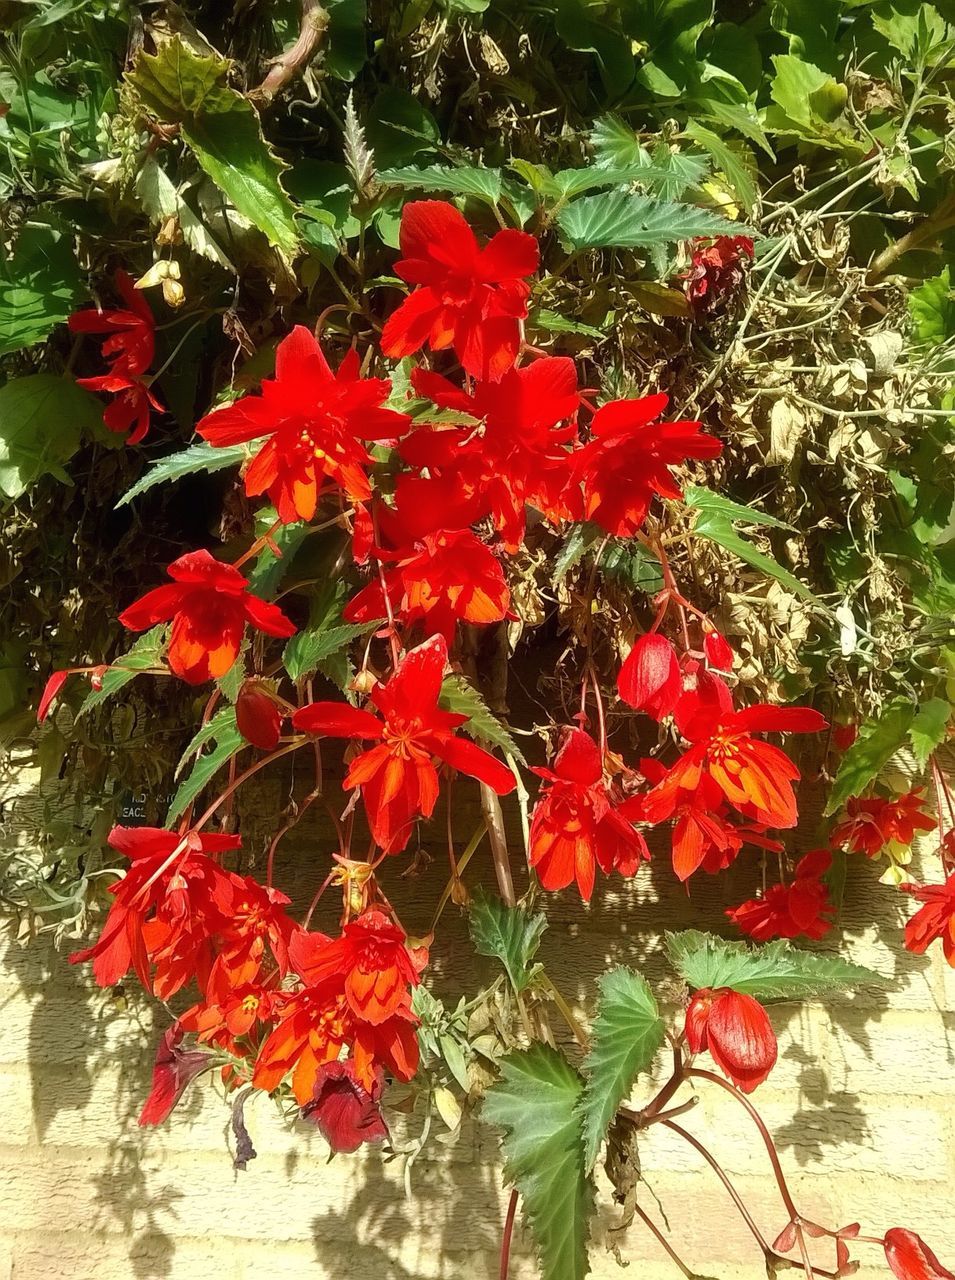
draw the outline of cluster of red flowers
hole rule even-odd
[[[77,380],[79,385],[93,391],[110,393],[114,398],[104,411],[103,420],[108,429],[116,433],[130,432],[126,444],[137,444],[147,433],[151,409],[163,410],[150,388],[151,379],[146,376],[155,354],[155,321],[148,304],[127,273],[117,269],[114,277],[116,289],[126,304],[125,308],[103,309],[88,308],[70,315],[69,326],[73,333],[109,334],[101,348],[101,354],[111,365],[107,374]]]

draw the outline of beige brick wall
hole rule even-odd
[[[0,1280],[204,1280],[213,1275],[245,1280],[352,1276],[364,1280],[494,1277],[506,1195],[501,1189],[494,1136],[469,1119],[452,1146],[430,1145],[412,1169],[410,1199],[405,1194],[400,1160],[383,1163],[380,1153],[332,1160],[315,1132],[285,1122],[271,1102],[259,1096],[246,1112],[258,1156],[244,1173],[233,1171],[228,1148],[228,1112],[210,1078],[192,1091],[165,1129],[144,1133],[134,1121],[147,1086],[154,1041],[169,1017],[163,1008],[132,997],[125,1010],[45,944],[4,941],[0,973]],[[837,1225],[861,1218],[865,1231],[905,1224],[923,1233],[949,1266],[955,1261],[955,978],[937,950],[922,959],[900,949],[900,899],[876,883],[873,868],[860,859],[851,864],[842,925],[851,957],[896,979],[890,992],[863,991],[833,1004],[779,1005],[773,1012],[781,1043],[780,1063],[756,1099],[776,1136],[797,1202],[807,1214]],[[594,977],[610,962],[627,962],[662,977],[657,945],[662,928],[715,925],[722,908],[751,891],[752,867],[739,866],[731,877],[696,881],[688,898],[661,868],[602,890],[588,912],[568,893],[554,899],[542,951],[550,972],[581,1010],[590,1008]],[[675,1135],[655,1127],[641,1146],[647,1189],[660,1200],[685,1257],[703,1274],[727,1280],[754,1280],[765,1275],[751,1240],[710,1171]],[[729,1097],[712,1089],[685,1123],[704,1139],[720,1133],[722,1158],[770,1238],[784,1223],[774,1183],[748,1119]],[[460,919],[450,918],[430,976],[438,994],[474,989],[478,980]],[[443,851],[436,847],[433,873],[416,882],[388,880],[409,930],[426,923],[443,876]],[[641,1280],[679,1274],[636,1223],[616,1243]],[[315,827],[297,830],[282,856],[308,893],[328,842]],[[247,845],[254,851],[282,801],[277,786],[260,792],[244,817]],[[526,1239],[518,1236],[511,1271],[516,1280],[536,1274]],[[592,1255],[597,1278],[619,1275],[618,1264],[598,1240]],[[888,1274],[876,1250],[859,1248],[864,1277]],[[597,1229],[600,1240],[614,1213],[606,1213]],[[660,1219],[651,1196],[642,1202]]]

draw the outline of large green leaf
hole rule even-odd
[[[589,1219],[593,1209],[593,1187],[584,1167],[580,1123],[577,1109],[582,1092],[581,1078],[558,1051],[538,1042],[527,1051],[514,1053],[501,1062],[501,1080],[488,1091],[482,1112],[484,1120],[504,1129],[505,1176],[516,1186],[522,1196],[524,1213],[534,1237],[540,1259],[542,1280],[581,1280],[590,1271],[587,1250]]]
[[[584,1062],[585,1086],[580,1106],[583,1132],[585,1168],[589,1171],[595,1163],[600,1145],[619,1106],[630,1094],[637,1074],[649,1068],[663,1040],[665,1024],[651,990],[643,977],[628,968],[617,968],[599,978],[600,996],[591,1037],[591,1048]]]
[[[116,503],[117,508],[124,506],[143,493],[157,485],[175,480],[187,475],[199,473],[213,473],[245,462],[251,456],[247,445],[215,447],[203,441],[155,462]]]
[[[233,705],[225,705],[218,712],[199,728],[181,756],[174,775],[177,780],[190,760],[207,742],[220,738],[223,734],[236,727],[236,713]]]
[[[558,222],[569,248],[573,250],[614,247],[621,248],[640,248],[666,244],[696,237],[708,237],[746,232],[746,228],[710,211],[661,199],[651,195],[610,192],[581,198],[566,206],[558,215]]]
[[[520,764],[526,763],[523,755],[511,735],[489,709],[480,694],[463,676],[453,675],[444,678],[439,703],[442,710],[469,716],[468,721],[461,726],[461,730],[477,741],[500,748]]]
[[[687,124],[686,133],[710,154],[717,169],[721,171],[730,185],[736,198],[748,215],[753,213],[757,199],[756,164],[752,153],[745,143],[730,143],[697,121],[690,120]]]
[[[946,740],[948,723],[953,709],[947,699],[935,697],[927,700],[919,705],[918,711],[909,728],[909,736],[918,767],[924,769],[932,753]]]
[[[727,987],[759,999],[790,999],[823,994],[864,984],[885,984],[885,978],[868,968],[848,963],[837,957],[796,950],[786,941],[775,941],[760,947],[752,947],[740,942],[729,942],[694,929],[678,933],[666,933],[666,944],[671,964],[692,989]]]
[[[955,336],[955,294],[951,282],[950,268],[946,266],[940,275],[926,280],[911,292],[908,299],[909,310],[916,335],[921,342],[933,346],[940,345]]]
[[[525,990],[532,980],[538,967],[532,963],[547,925],[546,917],[541,913],[531,915],[521,907],[509,907],[497,898],[488,896],[480,887],[475,894],[469,910],[469,928],[476,951],[481,955],[497,958],[504,967],[513,988],[518,992]]]
[[[258,117],[247,99],[225,83],[230,61],[215,54],[200,54],[178,35],[161,46],[155,55],[141,52],[127,78],[145,112],[166,123],[175,123],[203,169],[238,210],[266,235],[270,242],[290,255],[300,245],[293,204],[279,182],[282,166],[264,140]]]
[[[186,779],[179,786],[171,802],[165,825],[173,824],[202,791],[220,769],[247,744],[237,728],[233,712],[231,718],[222,716],[221,727],[215,736],[213,749],[206,754],[200,755]]]
[[[57,324],[67,319],[80,292],[81,280],[70,237],[48,223],[30,222],[19,232],[13,254],[0,265],[0,356],[43,341]]]
[[[62,464],[69,460],[79,447],[84,429],[94,433],[102,423],[102,403],[89,392],[79,387],[69,378],[47,373],[40,373],[13,379],[0,388],[0,492],[12,499],[20,498],[42,475],[52,474],[63,480],[68,480]]]
[[[146,156],[135,182],[135,190],[146,212],[154,222],[163,222],[173,217],[186,245],[196,253],[233,272],[235,267],[203,221],[193,209],[177,186],[153,156]]]
[[[916,713],[915,705],[900,699],[884,707],[877,717],[861,726],[858,736],[842,757],[830,794],[825,813],[830,815],[838,811],[848,799],[861,794],[877,776],[890,759],[907,741]]]
[[[282,661],[290,678],[296,680],[319,669],[323,662],[347,648],[352,640],[380,624],[376,621],[371,623],[357,624],[342,623],[338,625],[310,627],[299,632],[287,642]]]
[[[433,165],[420,169],[410,167],[398,168],[380,171],[377,176],[384,185],[415,189],[430,192],[447,192],[453,195],[475,196],[494,204],[501,198],[501,170],[494,168],[480,168],[469,166],[453,167]]]
[[[104,674],[99,688],[90,690],[77,715],[82,715],[106,701],[129,683],[138,675],[148,670],[161,667],[165,645],[165,625],[161,624],[140,635],[129,651],[108,668]]]

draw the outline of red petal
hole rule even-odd
[[[679,661],[671,643],[658,633],[641,636],[635,643],[618,676],[618,691],[622,699],[632,707],[645,711],[657,720],[672,712],[683,690]]]
[[[955,1280],[955,1276],[943,1266],[933,1252],[917,1234],[902,1228],[893,1228],[885,1233],[884,1244],[887,1261],[897,1280]]]
[[[432,744],[436,755],[457,770],[477,779],[489,786],[499,795],[509,794],[516,787],[516,780],[510,769],[474,743],[467,740],[448,736]]]
[[[598,782],[602,776],[603,770],[599,748],[594,740],[584,731],[578,728],[572,728],[565,731],[565,735],[553,762],[553,772],[562,779],[586,786]]]
[[[46,683],[37,708],[37,722],[42,723],[47,717],[51,705],[70,674],[70,670],[58,670],[51,675]]]
[[[538,269],[540,256],[538,242],[533,236],[519,230],[507,228],[496,233],[480,253],[478,263],[478,271],[483,280],[493,283],[506,280],[523,278],[534,273]]]
[[[171,619],[180,608],[184,595],[183,588],[177,584],[173,583],[156,588],[128,607],[119,617],[119,622],[128,629],[134,631],[141,631]]]
[[[751,996],[727,989],[719,993],[713,1002],[707,1023],[708,1048],[714,1060],[724,1073],[744,1092],[751,1092],[768,1076],[777,1059],[778,1047],[775,1034],[763,1006]]]
[[[295,624],[291,622],[277,605],[247,593],[244,600],[246,616],[254,627],[272,636],[283,638],[291,637],[297,630]]]
[[[360,739],[376,739],[381,737],[383,729],[381,721],[367,711],[353,707],[346,703],[332,702],[317,702],[306,705],[293,715],[294,729],[316,735]]]
[[[828,723],[820,713],[811,708],[790,706],[777,707],[765,704],[756,704],[736,713],[733,719],[733,727],[750,732],[817,732],[826,728]]]
[[[236,721],[239,731],[247,741],[265,751],[273,751],[278,744],[281,734],[282,715],[276,703],[265,689],[255,681],[244,681],[235,704]]]
[[[429,338],[435,317],[441,309],[441,302],[429,288],[419,288],[406,298],[386,321],[381,338],[381,351],[387,356],[394,358],[403,358],[419,350]]]

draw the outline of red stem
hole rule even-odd
[[[501,1246],[499,1280],[507,1280],[509,1267],[510,1250],[518,1197],[516,1188],[511,1191],[504,1227]]]

